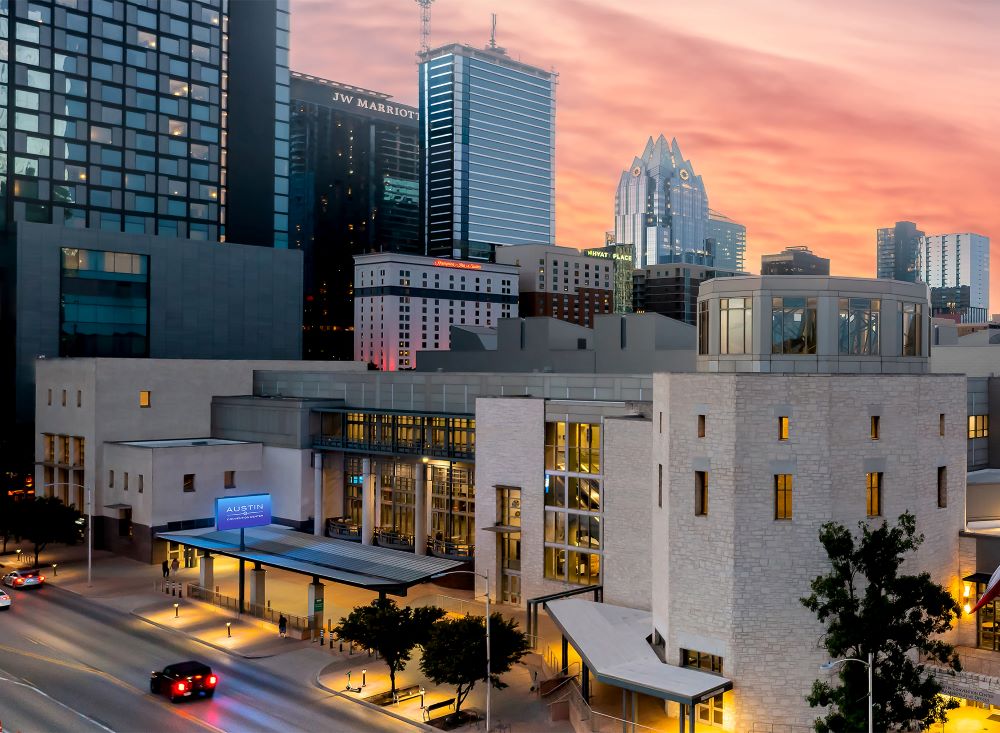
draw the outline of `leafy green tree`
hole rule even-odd
[[[434,624],[430,637],[424,648],[420,666],[424,674],[436,684],[446,684],[456,687],[455,715],[460,712],[461,706],[478,681],[486,681],[486,640],[485,617],[466,616],[459,618],[442,620]],[[519,630],[516,621],[504,619],[498,612],[490,615],[491,685],[499,690],[508,686],[499,679],[528,652],[529,645],[527,636]]]
[[[0,538],[2,538],[2,553],[6,555],[8,542],[13,538],[17,537],[19,523],[18,516],[19,505],[10,494],[5,486],[0,486]]]
[[[35,564],[37,568],[40,553],[51,543],[75,544],[81,540],[84,521],[80,512],[75,507],[64,504],[58,497],[37,497],[32,500],[23,500],[18,503],[18,534],[33,544]]]
[[[367,649],[375,649],[389,668],[391,692],[396,692],[396,673],[403,670],[410,659],[413,648],[426,643],[434,623],[445,615],[445,611],[437,607],[401,607],[391,599],[379,598],[367,605],[355,607],[347,617],[342,617],[334,630],[338,637]]]
[[[818,536],[831,561],[831,571],[812,580],[811,594],[800,601],[827,625],[822,642],[832,658],[855,658],[863,660],[873,653],[874,730],[902,730],[916,723],[923,729],[944,720],[948,709],[958,706],[939,695],[941,689],[933,675],[928,674],[923,663],[911,661],[912,652],[919,652],[918,660],[929,660],[956,671],[962,670],[954,647],[940,640],[939,635],[949,630],[960,606],[943,587],[933,582],[927,572],[909,576],[899,572],[905,556],[918,548],[925,538],[917,534],[914,515],[904,512],[893,527],[884,521],[874,528],[861,521],[859,539],[839,523],[824,523]],[[840,665],[838,684],[816,680],[807,699],[812,706],[830,706],[830,713],[814,722],[818,733],[864,730],[867,726],[867,670],[864,664],[849,663]]]

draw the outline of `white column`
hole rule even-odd
[[[427,502],[428,484],[427,477],[428,465],[422,462],[417,462],[415,469],[415,495],[414,542],[416,555],[426,555],[428,526],[427,519]]]
[[[265,570],[257,566],[250,571],[250,594],[249,603],[253,606],[264,607],[266,604],[265,579]]]
[[[371,459],[366,457],[363,461],[361,528],[361,541],[364,546],[372,543],[375,527],[376,485],[377,475],[372,472]]]
[[[325,536],[325,515],[323,509],[323,454],[319,452],[313,453],[314,471],[314,536]]]
[[[214,592],[214,557],[205,552],[200,558],[199,581],[201,587],[210,592]]]

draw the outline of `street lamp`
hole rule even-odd
[[[847,658],[829,661],[820,665],[820,669],[825,670],[831,670],[841,664],[852,662],[857,662],[866,666],[868,673],[868,733],[873,733],[873,671],[874,665],[873,654],[869,652],[867,661],[857,658]]]
[[[491,719],[491,690],[492,686],[491,671],[490,628],[490,584],[488,571],[484,573],[468,570],[453,570],[431,576],[432,580],[455,574],[469,574],[482,578],[486,581],[485,607],[486,617],[485,625],[486,637],[486,669],[487,673],[486,688],[486,732],[488,733],[491,729],[490,723]]]
[[[175,618],[179,618],[179,603],[174,603],[173,605],[175,612]]]
[[[92,518],[93,520],[93,498],[91,488],[80,484],[68,482],[55,482],[53,483],[45,483],[40,486],[43,488],[59,486],[64,486],[82,488],[87,492],[87,512],[87,534],[88,538],[87,549],[87,586],[91,588],[92,582],[92,559],[93,537]]]

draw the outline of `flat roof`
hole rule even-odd
[[[692,705],[733,688],[732,681],[725,677],[697,669],[663,663],[646,640],[652,629],[651,612],[574,598],[546,602],[545,607],[550,616],[599,681],[621,688],[684,704]]]
[[[396,595],[404,595],[410,586],[430,580],[433,576],[462,567],[463,562],[428,556],[420,556],[407,552],[307,534],[274,524],[245,529],[245,550],[240,550],[240,532],[204,529],[157,533],[158,538],[198,548],[215,554],[241,559],[353,586]]]
[[[247,441],[212,438],[191,438],[189,439],[170,439],[135,441],[122,441],[117,444],[136,447],[151,448],[190,447],[232,445],[251,444]]]
[[[971,485],[992,484],[1000,484],[1000,469],[992,468],[979,469],[981,470],[969,471],[967,474],[967,484]]]

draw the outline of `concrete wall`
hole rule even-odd
[[[987,377],[1000,375],[1000,345],[992,344],[985,344],[974,346],[957,345],[953,346],[935,346],[930,355],[930,371],[936,373],[958,373],[965,374],[970,377]]]
[[[724,674],[734,679],[733,706],[727,697],[726,724],[745,731],[755,722],[808,723],[818,714],[803,701],[826,653],[819,645],[824,627],[800,603],[814,577],[828,570],[828,561],[817,537],[822,522],[836,520],[853,529],[865,516],[865,473],[883,472],[883,515],[891,522],[906,509],[914,513],[925,543],[905,566],[906,571],[927,571],[957,597],[960,591],[958,541],[965,511],[965,379],[951,376],[836,376],[718,375],[657,375],[654,413],[669,416],[667,442],[659,444],[652,460],[669,472],[669,506],[653,512],[654,622],[667,641],[667,660],[677,660],[683,647],[724,656]],[[774,519],[774,474],[793,475],[793,520]],[[694,515],[694,471],[709,472],[709,508],[707,516]],[[948,507],[937,507],[937,467],[948,466]],[[790,440],[778,441],[778,416],[790,417]],[[880,440],[870,440],[870,415],[881,416]],[[697,438],[697,415],[706,414],[706,438]],[[945,437],[938,435],[939,414],[946,414]]]

